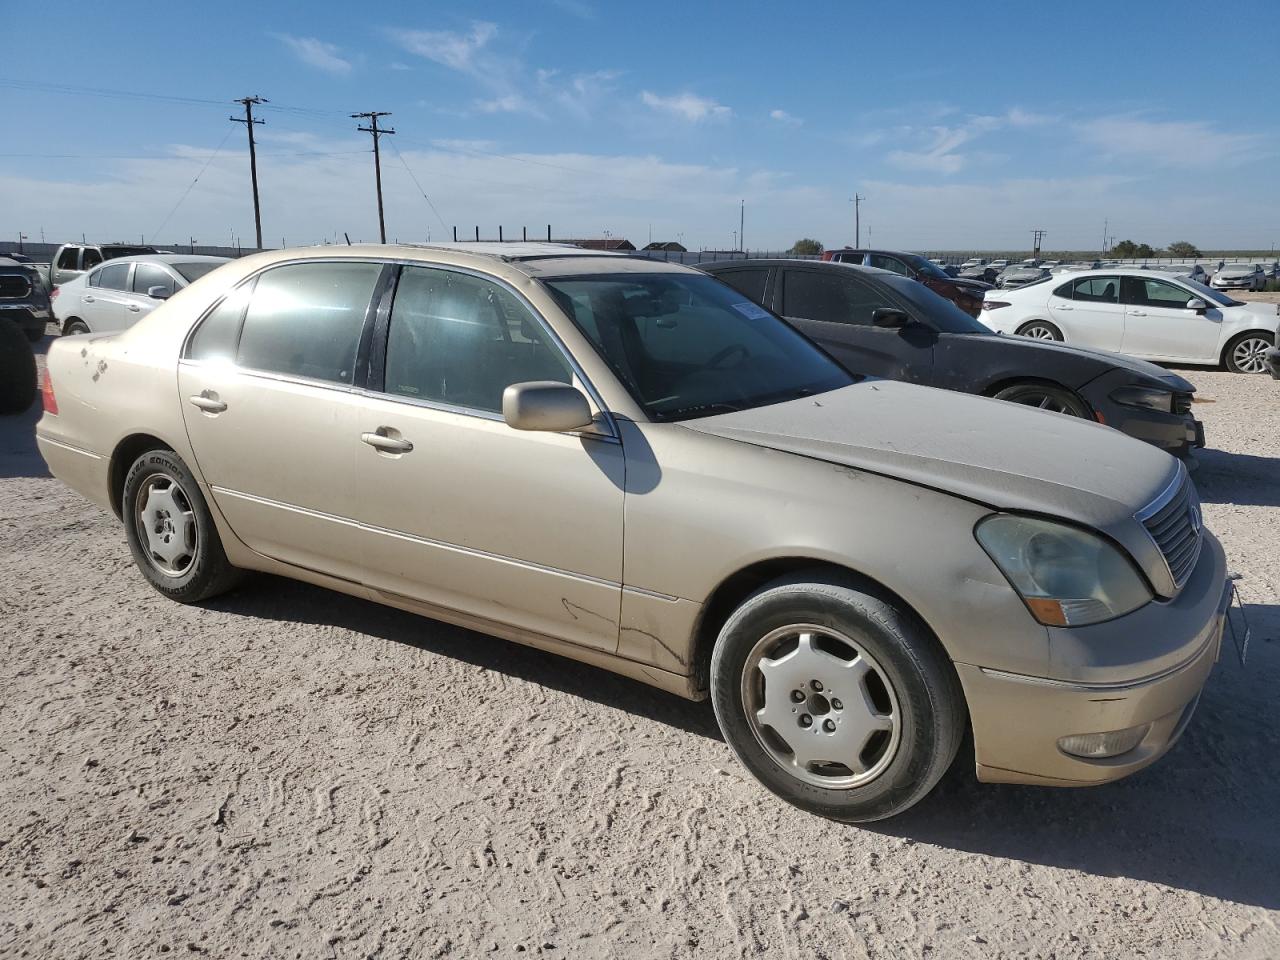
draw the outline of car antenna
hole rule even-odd
[[[346,240],[347,245],[350,246],[351,242],[349,238],[349,234],[345,231],[344,232],[344,237]]]

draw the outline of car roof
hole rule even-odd
[[[713,273],[736,267],[785,266],[827,269],[853,270],[865,274],[894,277],[902,275],[889,270],[836,261],[827,261],[793,258],[756,258],[715,261],[696,265],[705,272]]]
[[[104,261],[100,266],[125,263],[146,262],[167,264],[212,262],[217,263],[230,263],[232,258],[202,255],[166,254],[144,254],[117,258]]]

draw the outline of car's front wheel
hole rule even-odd
[[[1063,342],[1064,337],[1061,331],[1055,324],[1041,320],[1034,320],[1023,325],[1016,331],[1020,335],[1037,339]]]
[[[1087,404],[1075,393],[1059,386],[1031,381],[1006,386],[992,396],[996,399],[1022,404],[1075,417],[1090,419],[1091,415]]]
[[[1264,332],[1254,331],[1239,335],[1229,343],[1224,351],[1223,359],[1226,367],[1230,372],[1248,374],[1261,374],[1266,372],[1266,354],[1274,345],[1274,337]]]
[[[962,692],[949,659],[915,614],[891,596],[850,579],[811,576],[774,581],[748,598],[726,622],[713,649],[710,684],[715,713],[730,748],[759,781],[785,801],[815,814],[847,822],[867,822],[892,816],[914,805],[933,788],[954,759],[967,723]]]
[[[153,449],[141,455],[130,468],[124,483],[121,511],[131,552],[141,572],[158,591],[173,600],[184,603],[196,603],[227,591],[240,580],[241,572],[229,563],[206,503],[189,468],[175,452],[167,449]]]

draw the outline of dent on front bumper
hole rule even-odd
[[[1170,749],[1187,726],[1202,689],[1218,657],[1231,587],[1227,580],[1225,556],[1216,540],[1207,534],[1196,572],[1178,597],[1167,603],[1153,602],[1125,617],[1084,629],[1052,629],[1053,673],[1073,679],[1024,676],[957,662],[956,666],[969,706],[974,735],[978,778],[984,781],[1086,786],[1120,779],[1152,763]],[[1067,736],[1125,730],[1151,724],[1138,744],[1123,754],[1105,759],[1088,759],[1063,752],[1058,741]],[[1113,679],[1120,673],[1132,679]]]

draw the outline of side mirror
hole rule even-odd
[[[515,430],[560,432],[586,428],[594,422],[586,397],[573,386],[555,381],[534,381],[510,385],[504,389],[502,406],[505,422]]]
[[[872,321],[874,326],[884,328],[903,328],[911,322],[911,318],[906,312],[896,308],[876,308],[872,314]]]
[[[158,285],[149,287],[147,291],[147,297],[158,300],[166,300],[171,296],[171,292],[167,286],[162,286]]]
[[[1200,313],[1207,311],[1209,305],[1202,298],[1194,297],[1187,301],[1186,306],[1187,309]]]

